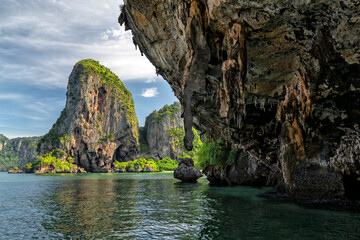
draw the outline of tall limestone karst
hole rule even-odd
[[[358,0],[319,0],[315,1],[303,0],[294,1],[268,0],[259,1],[211,0],[204,1],[162,0],[157,1],[127,0],[118,21],[132,31],[134,42],[153,64],[157,70],[169,83],[184,108],[185,144],[189,150],[192,146],[192,125],[199,126],[210,138],[221,138],[233,147],[247,153],[248,158],[241,158],[230,166],[225,166],[223,171],[217,171],[209,166],[207,173],[212,175],[211,181],[232,184],[247,184],[241,176],[246,175],[246,179],[261,180],[262,184],[274,186],[278,191],[287,193],[295,198],[360,198],[360,126],[360,23],[359,18],[360,6]]]
[[[29,162],[35,161],[37,154],[37,145],[41,137],[21,137],[12,139],[8,139],[8,138],[1,134],[0,135],[0,170],[6,171],[11,168],[18,167],[22,167]]]
[[[145,127],[140,128],[140,148],[142,156],[146,158],[152,158],[156,160],[162,159],[166,157],[169,157],[173,159],[177,159],[180,157],[195,157],[195,149],[192,151],[187,151],[185,148],[182,140],[185,134],[184,129],[184,123],[181,117],[181,106],[179,102],[176,102],[171,105],[166,105],[158,111],[153,111],[150,115],[146,117]],[[198,149],[201,145],[201,141],[197,131],[193,129],[195,135],[194,148]]]
[[[131,92],[127,90],[118,77],[108,69],[97,62],[90,59],[79,61],[74,67],[70,75],[68,84],[66,105],[60,116],[49,132],[42,138],[39,144],[39,152],[42,154],[49,152],[53,149],[59,148],[65,150],[70,157],[74,158],[75,164],[91,172],[110,172],[114,161],[127,161],[135,159],[138,154],[138,122],[135,111]]]

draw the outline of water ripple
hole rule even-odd
[[[30,175],[11,175],[0,173],[0,239],[149,239],[252,239],[331,239],[360,239],[360,214],[309,209],[294,204],[270,202],[256,196],[269,190],[269,188],[236,187],[228,188],[209,187],[206,180],[202,178],[198,184],[181,184],[168,173],[148,174],[113,174],[51,175],[44,176]]]

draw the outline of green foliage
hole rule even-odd
[[[195,161],[195,166],[198,167],[203,168],[210,165],[223,166],[232,165],[236,161],[239,154],[239,150],[235,149],[231,149],[231,147],[226,144],[224,140],[220,139],[217,139],[216,142],[208,140],[206,140],[200,149],[197,154],[198,156],[196,163]]]
[[[140,158],[135,160],[127,162],[121,162],[115,161],[115,167],[119,168],[125,168],[127,172],[133,172],[140,171],[146,168],[147,167],[154,170],[155,171],[159,171],[159,167],[154,159],[150,159]]]
[[[202,146],[203,144],[201,140],[200,136],[198,132],[195,128],[191,128],[194,134],[193,149],[192,151],[187,151],[184,145],[183,139],[184,139],[185,134],[185,130],[183,129],[177,128],[175,127],[168,130],[167,129],[167,134],[169,137],[174,151],[176,152],[176,149],[180,149],[182,151],[182,155],[178,157],[183,158],[192,158],[196,163],[198,157],[197,153]]]
[[[69,135],[65,134],[64,134],[59,138],[59,142],[65,145],[71,142],[71,139]]]
[[[181,110],[178,104],[174,104],[170,105],[166,104],[165,106],[158,111],[155,111],[153,112],[154,116],[154,120],[158,123],[159,123],[165,118],[163,117],[169,116],[171,121],[173,121],[174,118],[177,113],[181,111]]]
[[[36,157],[35,153],[37,152],[37,144],[41,137],[31,137],[21,138],[7,139],[4,135],[0,134],[0,145],[2,146],[0,152],[0,171],[7,171],[15,167],[19,167],[19,168],[23,167],[26,163],[35,161],[35,157]],[[34,159],[28,159],[20,158],[23,156],[22,152],[25,148],[29,152],[34,152]]]
[[[34,168],[33,165],[33,163],[29,163],[31,162],[27,163],[28,164],[24,165],[23,169],[26,170],[30,170]]]
[[[53,145],[57,145],[60,143],[63,136],[67,134],[63,133],[59,133],[59,129],[60,125],[62,125],[66,118],[67,117],[65,108],[63,109],[60,115],[60,116],[52,127],[47,134],[42,137],[38,144],[38,149],[43,142],[48,142]]]
[[[74,160],[70,157],[65,160],[60,159],[66,155],[66,153],[64,150],[60,149],[55,149],[49,153],[43,155],[38,157],[36,162],[32,165],[32,169],[38,169],[38,168],[52,165],[58,173],[59,172],[68,171],[72,168],[73,168],[73,164]],[[30,167],[30,166],[31,165],[27,166]]]
[[[141,171],[147,167],[151,168],[155,171],[171,171],[177,168],[178,164],[176,160],[171,159],[170,157],[167,157],[156,162],[154,159],[150,158],[151,159],[140,158],[132,161],[126,162],[121,162],[115,161],[115,167],[119,169],[123,168],[128,172],[134,172]]]
[[[109,140],[110,140],[114,139],[114,135],[111,133],[110,133],[106,134],[106,135],[101,137],[98,142],[99,143],[104,143],[108,141]]]
[[[148,145],[140,142],[139,147],[140,145],[140,153],[150,153],[150,149]]]
[[[139,140],[140,152],[143,153],[150,153],[150,151],[146,138],[146,129],[144,127],[140,127],[139,130]]]
[[[171,171],[175,170],[178,166],[178,162],[177,161],[170,158],[170,157],[166,157],[162,159],[157,161],[158,167],[159,165],[159,170],[162,171]]]
[[[135,111],[134,103],[131,92],[127,89],[118,77],[109,69],[102,65],[97,61],[90,59],[80,60],[74,67],[81,65],[84,69],[80,77],[83,84],[87,84],[87,79],[90,74],[96,74],[100,79],[101,84],[112,87],[111,97],[121,100],[123,109],[125,109],[126,117],[131,123],[133,129],[138,129],[138,122]],[[137,130],[134,130],[135,135],[138,136]],[[101,121],[101,118],[97,120]]]

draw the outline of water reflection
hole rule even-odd
[[[48,217],[42,224],[45,229],[67,238],[102,238],[111,237],[124,239],[135,238],[157,239],[165,237],[187,239],[194,238],[194,233],[200,230],[205,213],[202,207],[204,201],[206,201],[204,193],[209,186],[202,184],[178,184],[175,180],[167,178],[163,179],[105,179],[65,181],[58,185],[43,199],[42,204],[47,210]]]
[[[43,204],[48,210],[48,215],[51,216],[50,221],[44,221],[42,226],[47,230],[63,234],[64,237],[75,238],[102,238],[120,229],[124,231],[130,231],[136,227],[136,223],[132,214],[136,208],[135,201],[135,195],[133,189],[136,188],[137,182],[135,179],[128,179],[120,181],[115,179],[99,179],[95,180],[85,180],[67,181],[57,186],[49,196],[43,200]]]
[[[0,174],[0,239],[25,239],[29,238],[60,239],[221,239],[360,239],[360,214],[309,209],[293,204],[288,204],[271,201],[256,196],[270,189],[264,188],[236,187],[221,188],[217,187],[209,187],[205,179],[200,179],[199,184],[183,184],[173,179],[171,174],[90,174],[92,175],[36,176],[32,175],[14,176],[6,176],[5,185]]]

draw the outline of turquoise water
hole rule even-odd
[[[172,173],[108,174],[50,175],[14,174],[0,173],[0,239],[241,239],[328,239],[360,239],[360,214],[356,213],[310,209],[293,204],[277,202],[256,196],[272,189],[268,188],[234,187],[209,187],[205,178],[200,179],[199,184],[182,184],[172,178]]]

